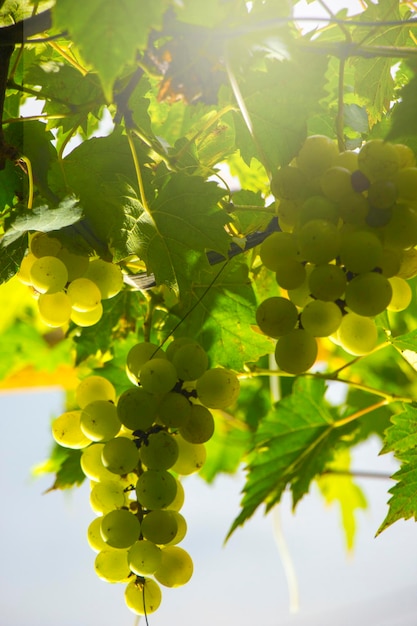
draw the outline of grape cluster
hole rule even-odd
[[[312,135],[307,138],[294,162],[278,170],[272,179],[271,190],[277,200],[280,231],[270,235],[260,246],[260,256],[264,265],[275,273],[281,295],[268,298],[261,303],[256,312],[256,320],[261,332],[277,340],[275,356],[279,369],[295,375],[307,371],[315,363],[318,352],[317,338],[329,337],[351,355],[366,355],[377,346],[378,335],[375,317],[385,311],[400,311],[407,308],[413,294],[407,280],[415,275],[417,235],[417,169],[414,153],[406,146],[377,139],[366,142],[358,153],[351,151],[339,152],[335,142],[323,135]]]
[[[72,321],[78,326],[85,327],[95,325],[101,318],[103,313],[102,300],[115,296],[123,288],[123,275],[118,265],[83,254],[74,253],[62,245],[58,239],[38,231],[31,238],[28,254],[23,258],[17,277],[23,283],[31,288],[37,300],[40,317],[45,324],[51,327],[61,327]]]
[[[96,553],[95,570],[99,577],[109,582],[126,583],[125,600],[128,607],[140,616],[156,611],[161,601],[161,586],[178,587],[188,582],[193,572],[193,562],[188,552],[178,545],[186,535],[187,525],[180,511],[184,500],[184,491],[178,476],[193,474],[201,468],[206,458],[205,444],[212,436],[215,428],[211,408],[225,408],[236,401],[239,391],[239,382],[234,372],[221,368],[209,369],[208,356],[199,344],[190,339],[181,338],[172,341],[166,351],[151,342],[139,342],[128,352],[126,370],[132,384],[117,397],[115,387],[104,377],[93,375],[82,380],[76,390],[77,409],[65,412],[52,422],[53,437],[60,445],[82,450],[81,465],[83,472],[91,480],[90,504],[97,516],[88,527],[88,542]]]

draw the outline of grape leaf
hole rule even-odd
[[[68,31],[87,63],[90,63],[99,74],[107,100],[111,102],[113,84],[124,68],[135,61],[135,54],[138,49],[142,49],[146,47],[149,34],[152,28],[158,29],[161,25],[164,12],[168,4],[168,0],[119,0],[116,8],[114,0],[88,0],[88,2],[77,3],[72,0],[57,0],[54,9],[54,25],[57,29]]]
[[[42,475],[48,473],[53,473],[56,475],[53,485],[48,489],[46,493],[50,492],[57,489],[67,489],[72,487],[81,485],[86,478],[82,470],[80,462],[82,451],[62,447],[56,444],[53,448],[48,459],[33,468],[32,473],[36,476]]]
[[[292,393],[281,400],[261,422],[255,437],[255,445],[247,469],[248,473],[241,505],[242,511],[232,524],[229,535],[253,515],[258,506],[265,502],[266,511],[270,510],[280,499],[286,487],[290,487],[293,497],[293,507],[307,493],[311,482],[316,475],[322,472],[328,462],[332,459],[336,443],[346,432],[346,427],[335,429],[336,422],[324,401],[325,383],[321,379],[297,378],[294,383]]]
[[[16,274],[27,249],[27,238],[22,236],[18,238],[8,246],[4,246],[2,240],[0,244],[0,283],[6,282]]]
[[[413,330],[408,333],[392,338],[391,342],[395,348],[402,352],[406,350],[412,351],[417,353],[417,330]]]
[[[392,425],[387,429],[385,443],[381,453],[393,452],[401,464],[400,469],[391,478],[397,482],[389,491],[392,496],[389,501],[389,512],[378,530],[377,535],[397,520],[414,518],[417,522],[417,407],[404,404],[403,412],[391,418]]]
[[[417,74],[410,81],[407,85],[403,87],[399,95],[401,100],[393,107],[391,119],[391,128],[387,136],[387,140],[392,141],[407,138],[411,135],[417,135],[417,117],[415,113],[417,109]]]

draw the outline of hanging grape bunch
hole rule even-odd
[[[40,317],[45,324],[55,328],[65,326],[71,321],[82,327],[92,326],[100,320],[103,313],[102,300],[114,297],[123,288],[123,274],[118,265],[83,254],[74,253],[63,246],[58,239],[41,232],[38,232],[31,236],[28,254],[23,258],[17,278],[31,289],[37,301]]]
[[[413,152],[406,145],[389,143],[379,139],[367,141],[358,153],[351,151],[338,152],[336,144],[326,136],[314,135],[307,138],[294,163],[278,170],[272,180],[271,189],[277,200],[280,231],[269,236],[260,247],[260,256],[264,265],[275,273],[282,295],[271,297],[261,303],[256,312],[256,320],[261,332],[277,340],[275,358],[280,369],[295,375],[308,371],[315,362],[318,354],[318,337],[329,337],[350,354],[358,356],[368,354],[378,345],[378,335],[375,318],[385,310],[400,311],[407,308],[413,294],[407,280],[414,275],[417,238],[417,168]]]
[[[193,572],[193,562],[187,551],[178,546],[186,534],[187,524],[180,511],[184,500],[184,490],[178,477],[198,472],[206,460],[205,444],[214,434],[214,421],[211,409],[224,409],[235,402],[239,393],[239,382],[234,372],[221,368],[209,369],[208,356],[199,344],[190,339],[181,338],[171,342],[166,351],[151,342],[138,343],[128,352],[126,370],[132,385],[117,398],[114,386],[105,378],[95,375],[85,378],[76,389],[77,409],[66,412],[54,420],[52,427],[54,437],[59,445],[82,450],[81,467],[91,486],[90,505],[97,516],[88,527],[88,542],[96,553],[95,570],[100,579],[113,583],[126,583],[125,600],[128,607],[140,616],[155,612],[161,601],[161,586],[178,587],[188,582]]]

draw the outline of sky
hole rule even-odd
[[[299,612],[291,615],[289,592],[281,557],[274,536],[274,521],[278,512],[265,516],[260,511],[224,545],[224,540],[231,523],[238,512],[244,476],[223,476],[210,487],[195,475],[184,479],[186,501],[182,511],[188,523],[188,533],[181,545],[190,552],[196,570],[190,582],[179,589],[164,589],[161,608],[149,618],[150,626],[254,626],[346,626],[368,624],[383,626],[414,626],[417,622],[417,596],[414,589],[417,576],[417,529],[414,521],[398,522],[375,539],[374,535],[386,512],[387,491],[391,481],[377,479],[359,481],[369,501],[369,509],[358,514],[358,536],[353,554],[347,555],[336,509],[325,507],[316,489],[302,500],[293,516],[287,495],[279,508],[280,527],[295,570],[299,599]],[[35,480],[30,473],[33,466],[46,458],[51,442],[49,430],[50,418],[62,412],[63,396],[58,390],[43,392],[4,393],[0,395],[0,417],[2,424],[0,443],[0,491],[3,503],[0,530],[0,625],[8,626],[135,626],[135,616],[124,606],[123,585],[112,585],[99,580],[94,572],[94,554],[87,544],[86,530],[94,516],[89,506],[87,485],[69,492],[44,493],[53,481],[50,475]],[[357,449],[354,459],[355,469],[392,473],[396,466],[390,455],[378,456],[379,443],[373,440]]]

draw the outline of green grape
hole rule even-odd
[[[64,288],[68,280],[68,272],[64,263],[58,258],[51,256],[45,256],[35,260],[30,269],[30,277],[32,286],[41,294],[47,293],[50,294],[62,291]]]
[[[383,229],[384,239],[385,245],[389,247],[398,247],[403,249],[407,249],[417,245],[417,213],[414,208],[402,204],[398,204],[393,208],[391,219]]]
[[[196,385],[197,395],[202,404],[208,408],[219,409],[223,409],[228,407],[236,402],[240,391],[240,384],[236,374],[230,370],[221,367],[211,369],[205,372],[202,377],[197,380]]]
[[[140,430],[145,431],[150,428],[156,418],[158,407],[158,398],[154,395],[149,393],[140,387],[134,387],[123,392],[119,398],[117,406],[117,412],[119,419],[124,426],[133,431]]]
[[[280,200],[277,210],[278,221],[281,231],[286,232],[292,232],[292,231],[298,222],[299,218],[299,214],[300,206],[292,201],[288,200]]]
[[[403,251],[400,268],[396,275],[407,280],[417,275],[417,250],[414,248]]]
[[[128,555],[127,550],[121,549],[108,548],[98,553],[95,560],[95,571],[99,578],[111,583],[126,582],[130,580],[131,573],[128,561]]]
[[[277,198],[288,200],[298,203],[302,202],[310,193],[310,187],[306,176],[299,168],[289,165],[287,165],[277,170],[274,174],[271,181],[271,193]]]
[[[41,294],[38,299],[38,304],[39,314],[43,322],[50,327],[57,328],[69,323],[71,312],[71,302],[67,295],[64,291],[57,291],[59,292]]]
[[[113,510],[113,509],[125,506],[126,502],[126,496],[123,483],[111,479],[96,483],[92,488],[90,494],[90,505],[93,511],[98,514],[103,514]],[[116,547],[125,547],[123,546],[113,546]]]
[[[334,301],[342,297],[345,291],[347,282],[346,275],[342,268],[336,265],[330,264],[324,264],[313,267],[308,279],[308,284],[312,295],[316,298],[323,301]]]
[[[370,353],[376,347],[378,339],[378,335],[376,326],[374,320],[368,317],[364,317],[353,313],[348,313],[343,318],[336,335],[341,346],[349,353],[356,356],[361,356]]]
[[[23,284],[28,286],[32,286],[32,280],[30,272],[33,265],[37,259],[32,253],[28,253],[22,260],[19,270],[16,275],[16,278]]]
[[[194,444],[201,444],[207,442],[213,435],[215,427],[215,423],[212,413],[204,406],[196,404],[191,405],[191,413],[190,418],[185,426],[179,429],[179,431],[182,437],[187,441]]]
[[[181,514],[176,511],[172,511],[175,517],[177,524],[177,532],[174,538],[170,542],[164,545],[176,545],[183,540],[187,533],[187,524],[185,518]]]
[[[403,200],[409,201],[413,201],[417,200],[417,167],[407,167],[398,171],[394,179],[395,184],[398,192],[398,197]]]
[[[101,534],[105,542],[110,546],[116,548],[129,548],[139,539],[141,525],[137,517],[126,509],[117,509],[109,512],[101,519]]]
[[[83,312],[73,309],[72,308],[71,315],[71,319],[77,326],[84,327],[89,327],[95,325],[102,318],[103,314],[103,307],[100,302],[97,307],[88,311],[83,311]]]
[[[105,445],[101,443],[94,443],[82,450],[80,462],[83,473],[92,480],[97,481],[114,481],[115,477],[103,464],[102,459],[102,452]]]
[[[140,370],[139,381],[143,388],[150,393],[161,394],[171,391],[177,383],[178,377],[177,371],[174,365],[169,360],[162,358],[153,358],[145,363]]]
[[[55,441],[61,446],[74,449],[81,449],[89,445],[91,441],[81,430],[80,424],[81,410],[74,410],[72,411],[68,411],[55,418],[52,423],[52,434]]]
[[[304,264],[293,259],[289,259],[278,264],[275,274],[277,283],[282,289],[294,289],[302,285],[306,278],[306,270]]]
[[[167,544],[174,540],[178,533],[178,521],[177,517],[179,514],[174,511],[165,509],[149,511],[143,518],[141,529],[142,534],[145,539],[159,545]]]
[[[295,327],[298,317],[298,312],[296,306],[289,300],[284,297],[273,296],[261,302],[256,311],[256,321],[261,331],[270,337],[276,338],[287,333]]]
[[[50,237],[47,233],[37,232],[30,240],[30,252],[37,258],[41,258],[47,256],[55,257],[59,256],[62,249],[62,244],[58,239],[54,237]]]
[[[346,150],[338,153],[333,161],[332,165],[337,167],[341,167],[347,169],[352,173],[358,169],[358,154],[351,150]]]
[[[84,276],[88,269],[89,265],[89,258],[87,255],[77,254],[72,252],[64,247],[58,252],[57,256],[60,260],[64,262],[68,272],[68,282],[70,282],[77,278]]]
[[[174,499],[165,509],[169,510],[178,512],[182,507],[184,503],[185,499],[185,494],[184,489],[180,480],[176,479],[176,485],[177,491]]]
[[[164,351],[155,344],[148,342],[141,342],[133,346],[128,353],[126,364],[126,373],[133,384],[138,384],[140,371],[144,364],[149,360],[156,357],[159,358],[168,358]]]
[[[293,304],[299,307],[304,307],[308,302],[312,300],[311,293],[309,285],[309,277],[313,269],[313,265],[306,265],[306,279],[304,283],[299,287],[295,289],[291,289],[287,291],[288,297]]]
[[[302,258],[317,265],[330,262],[338,256],[340,244],[340,234],[338,228],[332,223],[326,220],[320,219],[316,219],[308,222],[303,225],[298,232],[298,241]]]
[[[337,205],[329,199],[320,195],[313,195],[305,200],[305,201],[301,207],[299,213],[298,226],[301,226],[312,220],[321,219],[337,224],[339,218]]]
[[[187,344],[194,343],[194,339],[187,337],[179,337],[170,342],[165,353],[167,358],[172,362],[172,361],[177,350]]]
[[[161,562],[154,574],[157,581],[167,587],[178,587],[187,583],[193,575],[193,562],[189,554],[182,548],[175,546],[166,546],[161,549],[162,557]]]
[[[390,208],[395,204],[397,197],[397,188],[393,181],[389,180],[376,180],[369,186],[368,193],[368,201],[371,207],[384,210]]]
[[[340,202],[346,195],[350,194],[353,190],[351,182],[351,171],[343,167],[334,165],[324,172],[320,179],[320,184],[323,194],[330,200],[334,202]]]
[[[382,274],[388,278],[390,278],[397,275],[400,271],[401,266],[405,251],[398,248],[393,248],[385,247],[383,249],[382,260],[379,266]]]
[[[146,540],[138,540],[129,549],[128,557],[130,569],[136,574],[140,576],[147,575],[152,575],[158,568],[161,564],[162,560],[162,554],[161,549],[153,542]]]
[[[399,168],[401,169],[410,167],[414,167],[416,164],[416,159],[414,153],[410,147],[406,145],[397,143],[393,145],[399,157]]]
[[[316,337],[327,337],[337,331],[342,319],[342,313],[339,307],[333,302],[328,301],[314,300],[306,305],[301,314],[300,319],[302,325],[304,329]]]
[[[110,381],[103,377],[98,375],[93,375],[83,379],[76,388],[75,393],[75,399],[80,408],[84,408],[89,404],[97,400],[104,400],[115,403],[116,399],[116,392],[114,387]]]
[[[365,225],[365,220],[369,211],[369,206],[366,198],[361,193],[351,192],[350,194],[343,197],[338,204],[339,211],[339,215],[345,224]]]
[[[107,544],[106,544],[101,535],[101,517],[97,517],[89,524],[87,532],[87,538],[90,548],[96,552],[99,552],[108,548]]]
[[[141,461],[148,469],[157,470],[166,470],[172,467],[178,458],[178,446],[174,436],[165,431],[158,431],[160,432],[150,434],[142,445],[139,451],[139,456]]]
[[[297,166],[308,176],[313,178],[321,176],[332,164],[338,153],[338,149],[336,143],[325,135],[310,135],[305,141],[296,159]]]
[[[399,155],[394,145],[381,139],[374,139],[365,143],[360,150],[358,156],[358,165],[360,170],[368,177],[370,181],[391,179],[399,169]]]
[[[80,424],[82,432],[93,441],[106,441],[116,436],[120,430],[121,424],[117,414],[116,406],[112,403],[106,400],[95,400],[84,407],[81,413]]]
[[[388,310],[396,312],[404,310],[408,307],[411,302],[412,298],[412,291],[410,285],[404,279],[397,276],[392,276],[394,277],[389,278],[389,282],[392,288],[392,297],[390,302],[387,307]]]
[[[97,259],[90,261],[90,262],[85,276],[93,282],[94,282],[100,291],[102,299],[108,299],[113,297],[119,293],[123,286],[123,274],[119,266],[113,263],[105,261],[101,259]]]
[[[139,452],[134,441],[126,437],[120,436],[110,440],[104,444],[102,452],[102,460],[103,464],[108,470],[114,474],[124,475],[134,470],[138,464],[139,460]]]
[[[175,392],[169,392],[162,398],[158,408],[158,416],[161,422],[166,426],[170,428],[180,428],[186,425],[191,415],[191,405],[188,399],[183,394]]]
[[[100,291],[93,281],[87,278],[83,277],[76,279],[69,283],[67,290],[67,293],[71,301],[73,309],[82,312],[90,311],[96,308],[101,302],[101,295]]]
[[[290,259],[298,260],[298,252],[297,241],[292,233],[284,232],[274,232],[265,239],[261,244],[259,253],[262,262],[269,270],[276,271],[280,264]]]
[[[378,236],[371,232],[358,230],[360,231],[347,232],[342,235],[340,250],[340,260],[347,270],[354,273],[361,273],[368,272],[381,265],[383,254],[383,246]]]
[[[127,606],[130,610],[138,615],[149,615],[156,611],[160,606],[162,598],[162,594],[159,586],[157,582],[148,578],[139,579],[141,580],[132,581],[126,586],[125,593],[125,601]]]
[[[201,377],[207,369],[209,364],[208,356],[204,349],[196,342],[191,342],[179,347],[171,359],[171,361],[175,367],[179,379],[185,381],[192,381]]]
[[[198,472],[204,464],[206,459],[207,453],[204,444],[196,444],[188,442],[179,434],[176,439],[177,441],[179,453],[177,461],[172,467],[172,471],[173,471],[181,475],[189,475]]]
[[[167,508],[173,501],[175,497],[177,489],[177,484],[176,480],[172,474],[165,470],[147,470],[140,475],[136,486],[137,498],[140,504],[148,510]]]
[[[368,317],[372,317],[377,315],[385,310],[390,302],[392,297],[392,288],[388,279],[379,273],[371,272],[358,275],[347,284],[345,298],[346,304],[351,311],[360,315]]]
[[[282,370],[292,374],[297,375],[307,371],[313,366],[316,360],[318,351],[317,341],[313,335],[304,329],[296,329],[279,338],[276,346],[275,357],[278,367]]]

